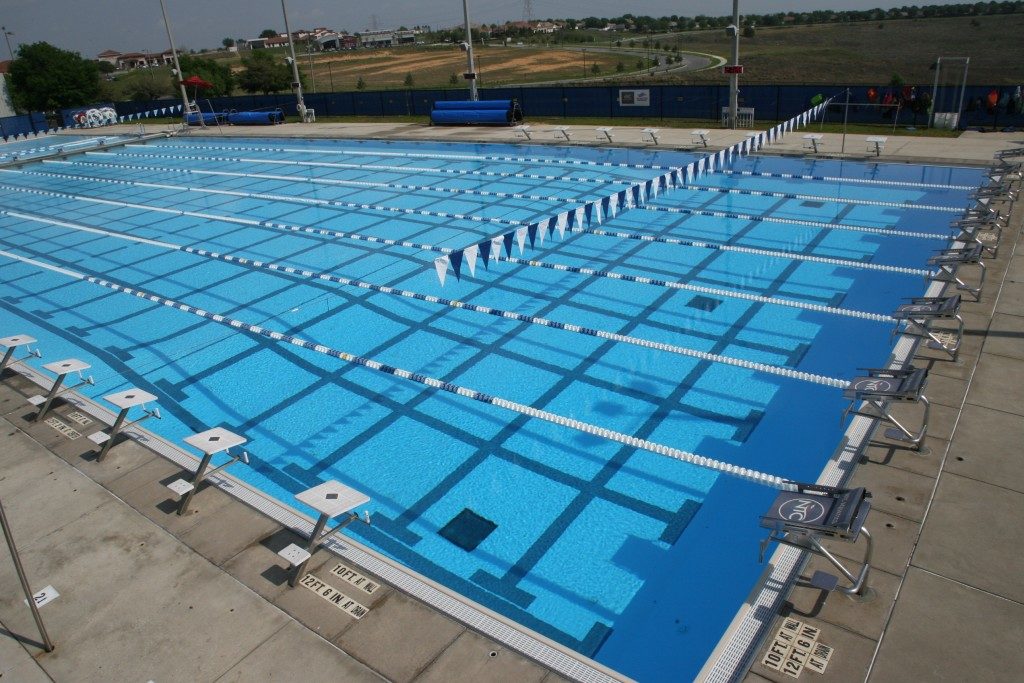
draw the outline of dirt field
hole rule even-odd
[[[354,88],[359,78],[363,77],[367,89],[403,87],[407,74],[412,74],[414,87],[453,87],[449,80],[452,73],[457,75],[459,87],[465,85],[461,75],[466,69],[466,54],[454,47],[421,49],[404,48],[330,53],[313,56],[314,76],[318,90],[349,90]],[[614,74],[620,59],[629,71],[636,67],[636,57],[589,52],[585,55],[586,69],[584,73],[584,53],[566,50],[502,47],[488,47],[474,50],[479,86],[490,87],[516,82],[556,80],[594,75],[591,70],[595,61],[599,66],[601,75]],[[307,75],[309,62],[306,57],[299,57],[300,63]]]

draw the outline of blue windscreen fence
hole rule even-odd
[[[721,120],[722,108],[728,107],[728,85],[703,85],[563,86],[480,88],[481,100],[517,100],[526,118],[600,117],[604,119],[633,118],[652,122],[669,119]],[[319,116],[429,116],[437,103],[468,99],[466,89],[426,89],[317,93],[305,94],[305,104]],[[935,100],[935,111],[959,113],[958,126],[991,129],[1024,126],[1019,86],[968,86],[965,91],[961,108],[958,87],[940,87]],[[926,126],[928,119],[927,99],[931,96],[931,84],[895,87],[851,85],[848,122],[904,126]],[[741,87],[740,106],[754,108],[755,124],[788,120],[824,98],[836,96],[825,117],[830,123],[843,121],[846,85],[747,85]],[[249,95],[204,99],[199,102],[204,111],[267,111],[281,109],[287,117],[296,117],[295,96],[286,93],[270,95]],[[148,111],[166,104],[169,100],[117,103],[116,108],[119,115]]]

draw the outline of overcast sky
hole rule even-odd
[[[45,41],[91,58],[107,48],[119,51],[160,51],[168,47],[158,0],[4,0],[0,5],[0,23],[15,34],[10,38],[15,51],[18,43]],[[376,25],[381,28],[426,24],[436,28],[462,23],[461,0],[377,0],[373,2],[355,2],[351,0],[286,0],[292,29],[322,27],[355,32]],[[284,31],[280,0],[165,0],[176,44],[192,48],[217,47],[225,37],[241,38],[254,37],[267,28]],[[594,16],[615,16],[628,12],[639,15],[724,15],[732,13],[730,0],[638,0],[630,3],[619,0],[532,0],[534,19]],[[799,9],[864,9],[915,4],[902,0],[898,3],[881,0],[741,0],[741,12],[766,13]],[[523,19],[524,0],[469,0],[471,21],[489,23]],[[940,0],[925,0],[918,4],[954,4]],[[7,59],[6,45],[1,46],[0,55]]]

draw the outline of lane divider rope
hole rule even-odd
[[[903,181],[898,181],[858,178],[848,178],[833,176],[742,170],[718,170],[713,173],[754,177],[766,177],[788,179],[796,179],[858,184],[865,184],[896,187],[941,189],[954,190],[975,190],[977,186],[967,185],[946,184]]]
[[[116,200],[110,200],[54,191],[0,184],[0,188],[17,192],[64,198],[121,207],[232,223],[236,224],[350,239],[449,254],[458,250],[425,244],[377,237],[339,231],[280,223],[274,221],[249,219],[177,209],[155,207]],[[932,271],[839,259],[787,252],[740,247],[729,245],[691,241],[645,234],[625,233],[615,233],[610,235],[620,239],[629,239],[727,251],[735,251],[776,258],[809,261],[841,266],[931,277]],[[604,232],[596,229],[567,229],[566,232],[581,232],[597,234]]]
[[[902,202],[893,202],[853,199],[768,191],[692,185],[686,185],[681,189],[686,189],[703,192],[784,198],[856,205],[895,207],[903,209],[915,209],[956,213],[963,213],[963,207],[917,204]]]
[[[15,211],[0,210],[0,214],[20,219],[152,246],[169,250],[189,253],[211,259],[248,266],[253,268],[296,275],[312,280],[319,280],[427,302],[551,328],[670,353],[709,362],[724,364],[782,377],[843,389],[849,385],[848,381],[811,373],[803,372],[780,366],[756,362],[616,333],[480,305],[391,287],[360,280],[229,254],[167,242],[146,239],[122,233]]]
[[[26,257],[0,249],[0,256],[172,308],[236,329],[289,344],[426,386],[595,436],[701,467],[781,490],[796,491],[797,485],[779,476],[764,473],[647,440],[485,393],[473,389],[379,362],[373,359],[352,354],[263,327],[194,307],[178,301]]]
[[[954,235],[950,233],[944,235],[935,233],[899,230],[892,228],[876,228],[844,224],[837,224],[813,221],[780,218],[762,214],[746,214],[734,212],[728,212],[653,205],[649,203],[639,208],[643,210],[677,214],[705,216],[746,220],[760,222],[768,222],[813,227],[821,229],[850,231],[891,236],[948,241]]]
[[[435,153],[395,152],[299,147],[263,147],[232,145],[185,145],[167,144],[160,147],[174,147],[182,149],[199,149],[291,153],[300,153],[351,156],[366,156],[435,159],[447,160],[520,162],[525,163],[588,166],[608,168],[623,168],[645,170],[675,170],[671,167],[611,162],[601,162],[589,160],[491,155],[447,154]]]

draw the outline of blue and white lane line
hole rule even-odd
[[[175,167],[76,161],[44,160],[43,164],[65,165],[89,168],[105,168],[138,171],[151,171],[217,177],[228,177],[283,181],[301,184],[317,184],[361,188],[425,191],[457,195],[483,196],[501,199],[520,199],[558,203],[572,203],[577,204],[588,201],[587,197],[571,197],[551,196],[460,188],[441,187],[428,185],[363,181],[270,174],[204,170]],[[591,195],[589,201],[600,199],[602,195]]]
[[[928,210],[940,212],[963,213],[964,207],[937,205],[918,204],[911,202],[893,202],[844,198],[758,190],[691,185],[684,185],[681,189],[703,192],[771,197],[853,205],[859,205],[893,207],[904,209]]]
[[[763,177],[821,181],[839,183],[861,184],[919,189],[972,190],[977,189],[976,186],[905,181],[899,181],[817,175],[743,170],[716,170],[715,174],[755,177]]]
[[[508,255],[500,255],[500,246],[492,250],[491,259],[518,265],[567,272],[588,276],[632,282],[657,287],[737,299],[769,305],[774,305],[811,311],[826,314],[870,320],[894,325],[897,320],[890,316],[871,312],[828,306],[778,297],[771,297],[733,290],[695,285],[679,282],[565,264],[522,259]],[[260,223],[243,219],[221,219],[226,221],[248,226],[274,229],[289,232],[297,232],[319,236],[340,238],[443,254],[452,254],[456,249],[429,244],[368,236],[326,229],[278,224]],[[179,210],[161,209],[161,211],[173,214],[215,220],[216,216],[194,213],[184,214]],[[105,204],[124,206],[123,202],[100,200]],[[140,205],[127,205],[126,208],[135,208]]]
[[[1,172],[43,177],[50,177],[144,188],[169,190],[175,192],[190,192],[304,205],[350,209],[379,211],[398,214],[436,217],[510,226],[527,226],[536,221],[528,221],[422,209],[405,208],[374,204],[263,193],[257,193],[200,187],[105,178],[94,176],[13,169],[0,169]],[[536,219],[540,220],[547,216],[541,216]]]
[[[42,163],[130,170],[141,170],[227,177],[237,177],[317,184],[403,190],[426,191],[454,194],[463,194],[527,200],[572,203],[587,201],[586,197],[563,197],[420,185],[332,179],[285,175],[202,170],[168,166],[156,166],[94,162],[46,160]],[[831,230],[844,230],[874,234],[927,239],[948,240],[954,233],[941,234],[900,230],[792,219],[774,218],[770,216],[647,205],[643,205],[641,209],[673,213],[769,222]],[[119,156],[113,153],[90,152],[89,156]]]
[[[686,215],[693,215],[744,220],[758,222],[767,222],[812,227],[822,229],[861,232],[872,234],[945,241],[949,240],[956,234],[951,231],[944,234],[914,231],[899,230],[892,228],[876,228],[843,224],[837,224],[814,221],[781,218],[762,214],[746,214],[735,212],[718,211],[662,206],[649,203],[637,208],[644,210]]]
[[[477,391],[473,389],[393,366],[365,357],[352,354],[263,327],[201,309],[144,291],[9,252],[0,249],[0,256],[45,270],[169,307],[257,336],[265,337],[420,384],[435,389],[494,406],[529,417],[542,420],[601,438],[770,487],[790,491],[797,491],[796,484],[779,476],[760,472],[633,436],[496,396]]]
[[[916,276],[931,277],[932,270],[817,256],[795,252],[744,247],[720,243],[657,236],[645,233],[634,233],[588,228],[566,228],[566,232],[583,233],[610,238],[654,242],[679,246],[749,254],[772,258],[819,263],[856,269],[898,273]],[[153,211],[256,226],[307,232],[314,234],[341,236],[333,232],[267,221],[244,219],[130,203],[117,200],[107,200],[81,195],[0,184],[1,189],[40,195],[60,197],[137,209],[145,211]],[[168,185],[140,183],[144,185],[178,191],[193,190],[191,188]],[[59,176],[64,175],[0,169],[1,172]],[[504,219],[469,218],[473,220],[496,222]],[[132,181],[102,181],[117,184],[137,184]],[[520,226],[519,230],[526,230],[527,224],[519,222],[508,224]],[[393,209],[397,213],[416,213],[412,210]],[[252,198],[267,198],[267,195],[249,195],[241,193]],[[236,194],[228,191],[217,191],[221,193]]]
[[[320,162],[220,156],[162,154],[163,153],[121,153],[117,155],[128,158],[158,158],[194,161],[208,161],[293,166],[361,170],[377,170],[407,174],[411,173],[485,177],[490,178],[515,178],[606,185],[632,185],[639,181],[628,179],[611,179],[582,176],[548,175],[542,174],[442,168],[373,164],[354,164],[335,162]],[[126,145],[126,147],[137,147],[150,150],[154,149],[141,145]]]
[[[259,269],[299,276],[311,280],[319,280],[432,303],[565,331],[665,352],[709,362],[723,364],[796,380],[842,389],[848,387],[849,381],[769,364],[754,362],[728,356],[700,351],[695,349],[645,339],[514,312],[416,292],[394,288],[365,281],[264,261],[161,241],[138,237],[127,234],[14,211],[0,210],[1,215],[63,228],[190,254]]]
[[[675,170],[673,167],[573,159],[495,155],[450,154],[436,153],[394,152],[306,147],[266,147],[231,145],[179,145],[171,143],[162,143],[159,147],[173,147],[183,149],[198,149],[287,153],[320,154],[324,155],[392,157],[468,161],[492,161],[537,164],[588,166],[606,168],[621,168],[643,170],[657,170],[664,171]]]

